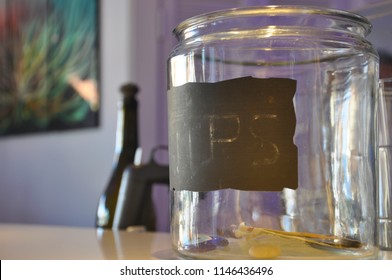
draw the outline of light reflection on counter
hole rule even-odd
[[[97,229],[97,239],[102,253],[105,259],[110,259],[114,260],[119,259],[176,259],[178,258],[171,248],[170,236],[168,233],[152,232],[147,232],[140,228],[135,227],[130,230],[125,231]]]

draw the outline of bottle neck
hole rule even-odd
[[[121,158],[124,157],[129,160],[130,158],[133,163],[135,153],[138,146],[138,132],[137,103],[136,99],[132,96],[125,96],[123,100],[119,105],[117,121],[116,144],[116,149],[115,147],[116,155]]]

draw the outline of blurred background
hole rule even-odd
[[[166,60],[172,48],[176,42],[171,33],[172,29],[181,21],[195,15],[220,9],[255,5],[298,4],[327,7],[354,11],[369,17],[375,27],[369,39],[381,53],[386,54],[385,63],[392,49],[391,18],[392,1],[360,0],[295,0],[289,1],[235,0],[98,0],[99,5],[99,54],[97,61],[100,70],[98,82],[100,96],[99,125],[87,128],[62,131],[50,131],[46,133],[33,133],[0,137],[0,223],[24,223],[64,225],[90,227],[94,225],[98,200],[109,179],[113,161],[117,116],[117,103],[120,99],[119,87],[128,82],[136,83],[140,89],[138,96],[139,104],[139,141],[143,150],[143,161],[146,162],[153,147],[167,143],[166,76]],[[167,188],[155,188],[153,193],[155,206],[159,208],[157,229],[161,231],[168,231],[169,212],[168,205],[169,196]],[[4,4],[7,0],[0,0],[0,4]]]

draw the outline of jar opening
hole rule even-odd
[[[356,33],[364,37],[370,33],[372,26],[369,20],[361,15],[345,11],[326,8],[307,6],[257,6],[253,7],[249,7],[220,10],[199,15],[188,19],[180,23],[173,31],[174,35],[180,40],[202,35],[204,34],[203,29],[211,31],[211,27],[215,32],[223,31],[229,31],[241,29],[249,29],[262,28],[273,25],[280,26],[306,26],[318,28],[329,28]]]

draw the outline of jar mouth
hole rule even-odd
[[[196,34],[196,30],[212,26],[217,27],[218,25],[231,20],[243,20],[247,18],[261,18],[276,19],[284,17],[285,19],[289,18],[294,19],[289,25],[297,24],[298,25],[320,27],[327,27],[340,29],[359,34],[364,37],[369,34],[372,28],[370,21],[365,17],[358,14],[342,10],[333,9],[313,6],[299,6],[294,5],[290,6],[282,5],[273,5],[269,6],[260,6],[236,8],[215,11],[206,13],[192,17],[178,24],[173,31],[173,34],[179,39],[183,37],[188,38]],[[268,20],[262,23],[258,22],[258,25],[253,25],[253,28],[258,27],[268,26]],[[240,28],[247,27],[241,24]],[[315,22],[315,17],[319,18]],[[334,24],[331,23],[333,20]]]

